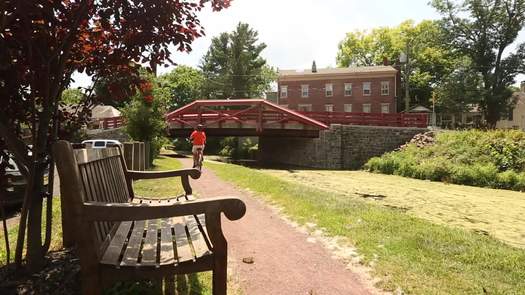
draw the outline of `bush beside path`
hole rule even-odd
[[[469,130],[467,131],[446,131],[438,132],[435,139],[424,145],[419,141],[405,145],[398,151],[387,153],[380,157],[374,157],[366,163],[365,168],[369,171],[421,179],[474,186],[506,189],[520,191],[525,191],[525,132],[517,130],[495,130],[489,131]]]

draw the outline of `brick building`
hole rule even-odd
[[[302,71],[288,70],[280,70],[278,80],[279,104],[293,110],[320,112],[330,111],[337,112],[396,113],[396,94],[400,85],[398,70],[391,66],[377,66],[322,69],[316,69],[315,64],[311,69]]]

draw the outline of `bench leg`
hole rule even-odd
[[[164,288],[165,286],[164,294],[167,295],[174,295],[176,294],[175,283],[175,279],[173,275],[172,275],[164,278]]]
[[[213,290],[213,295],[227,295],[227,255],[226,251],[223,253],[215,253],[214,266],[213,274],[212,278]]]
[[[101,295],[103,290],[102,282],[101,281],[97,273],[85,274],[83,274],[81,269],[81,282],[82,294],[85,295]]]

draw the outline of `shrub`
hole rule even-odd
[[[517,187],[519,182],[519,174],[512,170],[511,170],[506,171],[501,173],[498,173],[497,177],[497,181],[498,185],[500,188],[511,189]]]
[[[517,190],[525,190],[525,133],[521,131],[505,131],[501,130],[491,131],[471,130],[467,131],[450,131],[437,133],[434,144],[419,147],[414,144],[407,144],[401,150],[387,153],[380,157],[371,158],[363,167],[369,171],[415,178],[469,185]]]
[[[222,149],[219,152],[220,155],[232,158],[233,159],[256,159],[258,151],[258,144],[254,142],[251,138],[226,137],[221,142]]]

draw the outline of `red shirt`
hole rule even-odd
[[[190,137],[191,141],[192,139],[193,145],[204,145],[206,141],[206,136],[204,132],[195,130],[191,133]]]

